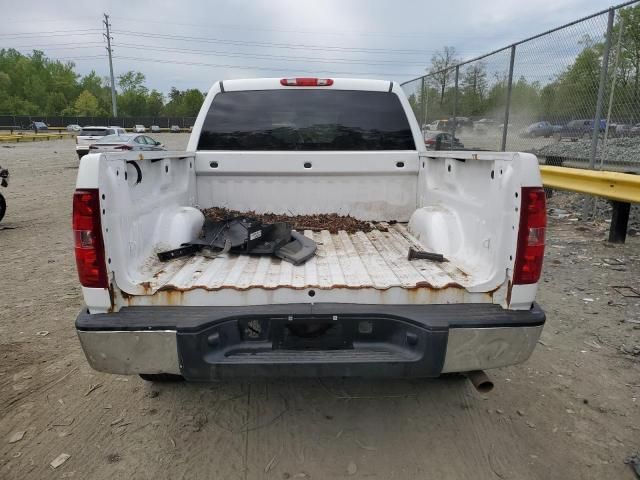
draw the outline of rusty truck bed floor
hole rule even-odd
[[[153,291],[164,289],[188,290],[199,288],[210,290],[232,289],[236,290],[291,288],[296,289],[313,288],[326,289],[339,287],[358,289],[368,288],[383,289],[398,287],[409,289],[423,287],[440,289],[451,286],[467,288],[474,280],[450,261],[441,263],[425,260],[407,260],[407,254],[411,244],[420,248],[420,244],[409,234],[405,224],[397,224],[388,226],[388,231],[373,230],[367,233],[359,232],[348,234],[342,231],[334,235],[325,230],[319,232],[305,231],[305,235],[316,241],[318,248],[315,256],[304,264],[297,266],[270,256],[253,256],[228,254],[215,258],[200,256],[178,259],[164,263],[155,263],[144,286]]]

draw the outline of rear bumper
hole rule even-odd
[[[521,363],[530,357],[542,330],[546,315],[537,304],[527,311],[510,311],[494,305],[475,304],[453,305],[381,305],[318,304],[311,305],[270,305],[251,307],[132,307],[110,314],[90,314],[84,309],[75,321],[78,335],[89,364],[96,370],[117,374],[160,373],[180,374],[189,380],[201,381],[227,377],[280,376],[436,377],[443,373],[488,369]]]

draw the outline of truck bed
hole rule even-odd
[[[263,289],[269,290],[282,288],[297,289],[334,289],[338,288],[387,290],[393,287],[399,287],[408,291],[422,288],[436,290],[454,287],[465,289],[473,284],[473,278],[451,261],[440,263],[427,260],[407,260],[409,246],[422,247],[408,232],[405,224],[383,225],[382,230],[373,230],[367,233],[360,231],[349,234],[343,231],[333,234],[325,230],[317,232],[305,231],[305,235],[316,241],[318,248],[315,256],[299,267],[271,256],[254,256],[227,254],[213,259],[200,256],[163,262],[155,261],[146,266],[143,283],[146,291],[169,290],[189,291],[195,289],[204,289],[209,291]]]

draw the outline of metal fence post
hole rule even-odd
[[[603,98],[607,77],[608,63],[611,41],[611,36],[613,28],[615,13],[615,9],[610,9],[608,15],[607,31],[606,32],[600,76],[598,88],[596,108],[592,136],[591,149],[589,161],[589,168],[593,169],[595,165],[595,159],[597,151],[597,146],[599,137]]]
[[[514,65],[516,49],[516,45],[515,44],[511,46],[510,60],[507,83],[507,94],[504,118],[501,146],[501,151],[506,151],[506,146],[508,130],[509,119],[511,98],[512,90]]]
[[[424,75],[421,79],[421,83],[420,104],[420,128],[422,129],[423,126],[426,122],[426,116],[425,93],[425,80]]]
[[[452,150],[456,131],[457,123],[457,107],[458,99],[459,77],[459,65],[456,65],[455,70],[455,83],[454,90],[453,115],[453,119],[452,138],[451,142],[449,146],[449,150]]]

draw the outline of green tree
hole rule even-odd
[[[172,86],[169,95],[169,101],[165,106],[164,113],[169,116],[196,116],[204,100],[205,96],[203,93],[196,89],[192,89],[181,91]]]
[[[145,80],[145,76],[140,72],[129,71],[118,77],[118,85],[122,93],[118,95],[117,99],[119,112],[123,115],[136,116],[145,115],[147,112],[147,103],[148,89],[144,84]]]
[[[45,111],[44,113],[48,115],[57,115],[61,114],[68,105],[68,101],[62,92],[58,91],[54,91],[49,93],[47,99]]]
[[[140,72],[129,71],[124,74],[118,76],[118,84],[120,88],[123,93],[133,92],[138,93],[142,93],[146,94],[148,90],[144,84],[146,79],[144,74]]]
[[[460,82],[460,89],[461,93],[459,102],[460,110],[466,116],[482,115],[484,107],[484,102],[487,92],[488,85],[487,80],[486,67],[483,62],[474,62],[465,69]]]
[[[109,112],[111,109],[111,96],[110,87],[107,81],[100,77],[95,71],[92,71],[82,78],[79,83],[81,90],[85,90],[88,91],[97,98],[101,109],[105,112]]]
[[[197,115],[204,100],[204,94],[200,91],[196,89],[190,89],[185,92],[183,100],[183,115],[186,116],[192,116],[192,117]]]
[[[429,68],[430,78],[432,82],[439,90],[440,105],[444,104],[445,93],[448,86],[455,75],[455,70],[453,67],[460,61],[457,57],[457,53],[455,48],[450,46],[445,46],[442,50],[435,53],[431,59],[431,67]]]
[[[99,103],[96,97],[87,90],[84,90],[77,98],[74,104],[74,109],[76,114],[80,116],[96,116],[100,114],[99,107]]]
[[[161,92],[154,89],[149,94],[147,98],[147,114],[155,117],[160,116],[164,105],[164,98]]]

